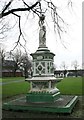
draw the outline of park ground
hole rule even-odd
[[[76,105],[71,114],[63,114],[47,113],[36,112],[24,111],[10,111],[2,110],[2,118],[82,118],[83,116],[84,111],[83,94],[82,88],[83,88],[82,84],[83,78],[79,77],[75,78],[75,77],[73,78],[64,78],[61,82],[56,85],[60,90],[61,94],[68,95],[78,95],[79,99],[78,103]],[[25,95],[28,91],[30,87],[29,83],[25,82],[25,78],[20,78],[20,77],[18,78],[2,78],[2,103],[15,99],[20,97],[25,96]],[[1,90],[1,85],[0,88]],[[16,82],[17,81],[19,82]]]

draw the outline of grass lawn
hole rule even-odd
[[[82,95],[82,78],[80,77],[74,78],[76,77],[72,77],[70,78],[65,78],[60,82],[56,84],[57,88],[60,90],[61,94],[74,95]],[[30,86],[28,82],[22,81],[21,82],[13,83],[2,85],[2,97],[5,98],[20,94],[26,94],[30,88]],[[7,78],[7,81],[18,80],[20,80],[25,79],[23,78],[18,77],[20,78],[16,77],[18,78],[14,77],[16,78],[9,77],[11,78]],[[4,78],[3,81],[6,81],[6,78]]]
[[[2,86],[2,97],[5,98],[9,97],[20,94],[26,94],[29,90],[30,86],[29,88],[29,83],[27,82],[20,82],[16,83],[12,83],[8,84]]]
[[[2,77],[4,78],[0,79],[0,82],[7,82],[20,80],[25,80],[25,78],[23,77]]]
[[[76,95],[82,95],[82,77],[76,77],[78,78],[74,77],[69,77],[71,78],[65,78],[60,82],[56,85],[59,90],[60,90],[61,94],[65,94]]]
[[[0,82],[2,82],[2,78],[0,78]]]

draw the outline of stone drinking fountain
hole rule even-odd
[[[26,81],[30,83],[30,89],[26,95],[24,96],[26,97],[19,98],[15,100],[13,100],[3,104],[3,109],[11,110],[9,109],[16,110],[24,110],[37,111],[46,112],[63,113],[71,113],[74,107],[78,100],[78,96],[62,95],[61,96],[60,91],[57,87],[56,89],[56,84],[62,80],[64,79],[62,78],[56,78],[54,75],[54,58],[55,54],[51,52],[50,51],[46,45],[46,31],[45,20],[45,16],[42,14],[39,18],[39,29],[40,27],[39,34],[39,46],[35,53],[32,53],[31,55],[33,59],[33,74],[32,78],[28,78],[24,81]]]
[[[50,51],[46,45],[46,28],[44,24],[45,16],[42,14],[39,19],[39,24],[40,28],[39,33],[39,45],[38,50],[34,53],[31,54],[31,55],[33,59],[33,77],[30,79],[26,79],[26,81],[30,82],[30,90],[26,97],[27,101],[30,102],[53,102],[57,99],[58,99],[60,95],[60,91],[56,88],[56,83],[62,79],[63,78],[55,78],[54,75],[54,66],[53,61],[54,63],[54,58],[55,54],[51,52]]]

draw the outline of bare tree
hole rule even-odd
[[[26,44],[26,41],[22,27],[22,20],[23,14],[26,14],[26,18],[28,17],[29,13],[31,13],[35,16],[39,16],[38,17],[42,14],[46,14],[47,12],[51,14],[51,19],[52,17],[54,28],[54,30],[59,36],[61,40],[61,33],[65,32],[66,34],[66,30],[65,29],[67,25],[63,18],[60,16],[58,7],[51,0],[32,0],[34,1],[28,0],[3,0],[5,1],[1,1],[2,7],[1,5],[0,20],[1,21],[0,24],[1,22],[0,29],[1,30],[0,32],[2,35],[1,39],[2,38],[4,38],[3,34],[5,34],[3,33],[9,30],[7,29],[11,29],[11,27],[7,26],[9,24],[6,22],[8,17],[13,16],[14,16],[14,20],[16,17],[18,21],[15,21],[15,25],[13,26],[12,27],[12,28],[17,24],[18,24],[18,28],[19,32],[18,38],[14,47],[12,50],[14,50],[18,44],[19,45],[23,47],[23,48],[25,47],[21,44],[20,39],[21,41],[21,37],[25,42]],[[73,1],[69,0],[68,1],[67,5],[72,7],[72,2]],[[10,23],[12,21],[11,19]],[[4,24],[3,22],[4,20]]]
[[[72,66],[74,67],[75,71],[75,75],[77,78],[77,72],[79,65],[77,60],[76,60],[72,62],[71,65]]]
[[[2,64],[5,59],[5,56],[6,52],[4,48],[1,46],[0,49],[0,60]]]
[[[66,64],[64,60],[63,62],[62,62],[60,67],[64,70],[64,77],[66,77],[67,70],[68,66]]]
[[[21,50],[17,49],[11,53],[9,57],[12,58],[13,62],[14,60],[14,70],[13,68],[14,77],[16,74],[16,70],[20,69],[19,68],[19,64],[21,63],[21,54],[22,56]]]
[[[30,76],[32,76],[32,63],[30,59],[26,53],[22,55],[21,58],[21,62],[19,66],[22,68],[24,73],[25,77],[26,78]]]
[[[75,70],[77,70],[79,66],[78,61],[76,60],[72,62],[71,64],[72,68],[73,66]]]
[[[17,71],[18,69],[22,71],[22,73],[23,71],[26,78],[28,75],[28,70],[30,70],[32,66],[31,63],[31,61],[27,53],[23,53],[20,49],[17,49],[10,54],[12,59],[13,59],[15,63],[14,66],[14,72],[13,70],[14,74],[15,77],[16,73],[16,69]]]
[[[63,68],[61,69],[66,70],[68,67],[65,62],[66,61],[63,61],[60,66],[60,68]]]

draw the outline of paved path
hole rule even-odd
[[[0,85],[4,85],[14,83],[18,82],[22,82],[26,80],[15,80],[15,81],[3,82],[4,83],[0,82]]]

